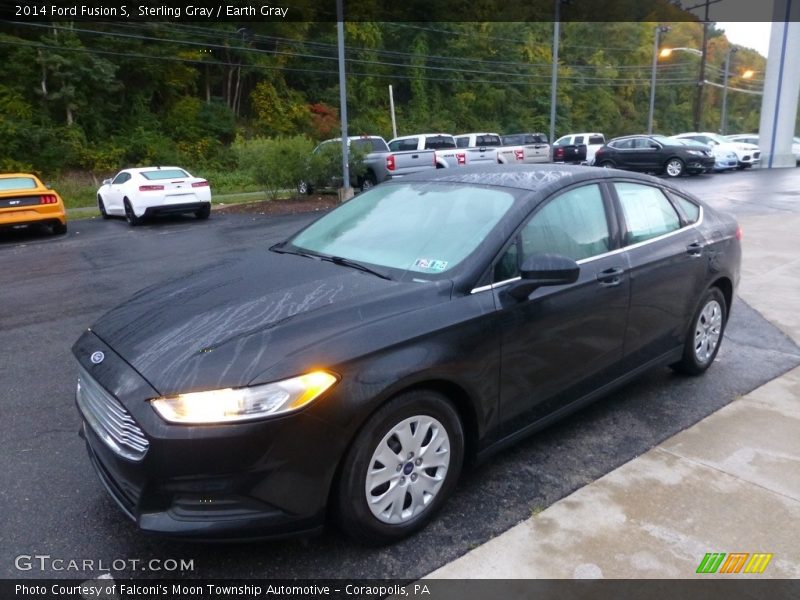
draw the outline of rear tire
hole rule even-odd
[[[609,160],[605,160],[605,161],[600,162],[598,166],[602,168],[615,168],[615,166],[613,162]]]
[[[61,235],[66,234],[68,229],[66,223],[63,224],[58,222],[51,226],[51,231],[53,235]]]
[[[462,468],[464,451],[464,433],[458,414],[450,401],[440,394],[429,390],[418,390],[401,394],[380,408],[368,419],[354,439],[342,462],[343,466],[334,498],[340,527],[350,536],[362,542],[377,545],[398,541],[424,527],[453,491]]]
[[[718,288],[712,287],[704,295],[686,333],[683,355],[680,361],[669,366],[678,372],[690,375],[699,375],[706,371],[712,364],[719,350],[727,320],[728,310],[724,296]]]
[[[142,224],[143,218],[136,215],[128,199],[126,197],[124,200],[124,207],[125,215],[126,219],[130,226],[134,227]]]
[[[197,219],[202,220],[208,219],[211,213],[211,207],[210,203],[205,205],[200,209],[194,212]]]
[[[311,195],[313,192],[313,188],[311,184],[304,181],[300,181],[297,186],[297,191],[299,195]]]

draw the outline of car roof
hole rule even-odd
[[[29,173],[0,173],[0,178],[14,178],[25,177],[32,178],[38,180],[38,178],[36,175]]]
[[[165,170],[176,169],[184,171],[188,173],[186,169],[176,166],[168,166],[160,165],[158,166],[142,167],[123,169],[122,171],[133,173],[138,173],[156,170]]]
[[[475,184],[504,187],[534,192],[545,191],[551,188],[559,188],[572,183],[579,183],[583,181],[621,177],[662,185],[662,181],[651,176],[639,173],[585,166],[557,164],[521,164],[519,165],[501,165],[462,167],[455,169],[443,169],[423,171],[395,180],[399,182],[437,182]]]
[[[403,136],[399,136],[391,139],[390,142],[398,140],[410,139],[414,138],[436,136],[455,137],[451,134],[447,133],[420,133],[418,134],[412,134]]]
[[[459,134],[453,137],[458,137],[477,136],[494,135],[499,137],[499,134],[491,132],[473,132],[469,133]]]

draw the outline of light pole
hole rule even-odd
[[[658,51],[661,34],[667,33],[670,29],[668,26],[655,26],[655,29],[651,75],[650,96],[647,129],[647,134],[652,134],[653,130],[654,107],[655,99],[656,75],[658,56]]]
[[[658,55],[661,59],[662,58],[670,57],[673,52],[680,51],[686,52],[697,55],[702,57],[703,53],[699,50],[694,48],[686,47],[678,47],[674,48],[666,48],[662,49]],[[695,123],[695,131],[698,131],[697,123]]]
[[[722,100],[721,116],[720,131],[721,135],[725,135],[727,127],[727,103],[728,85],[731,56],[737,51],[736,47],[730,46],[726,55],[724,73],[723,93]]]

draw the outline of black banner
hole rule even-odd
[[[619,600],[629,598],[646,598],[650,600],[763,600],[796,599],[800,593],[800,580],[764,580],[753,577],[732,577],[723,579],[712,575],[709,579],[687,580],[419,580],[415,581],[371,580],[209,580],[194,579],[174,580],[115,580],[111,579],[71,580],[1,580],[0,585],[0,599],[29,598],[69,600],[153,600],[158,599],[181,600],[211,600],[269,598],[273,600],[306,599],[345,600],[363,600],[385,598],[429,600]]]

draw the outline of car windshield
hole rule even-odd
[[[186,178],[191,176],[181,169],[163,169],[161,170],[145,171],[141,172],[142,176],[149,180],[155,180],[179,178]]]
[[[317,221],[290,240],[291,245],[297,250],[429,275],[438,275],[454,268],[476,249],[513,204],[515,198],[510,191],[493,189],[472,185],[430,182],[382,185],[349,201]]]
[[[720,144],[730,143],[730,140],[729,140],[718,134],[712,133],[707,133],[703,135]]]
[[[665,145],[675,145],[675,139],[664,136],[658,135],[649,136],[655,141]]]
[[[0,178],[0,191],[37,189],[37,182],[32,178],[28,177],[11,177],[7,178]]]

